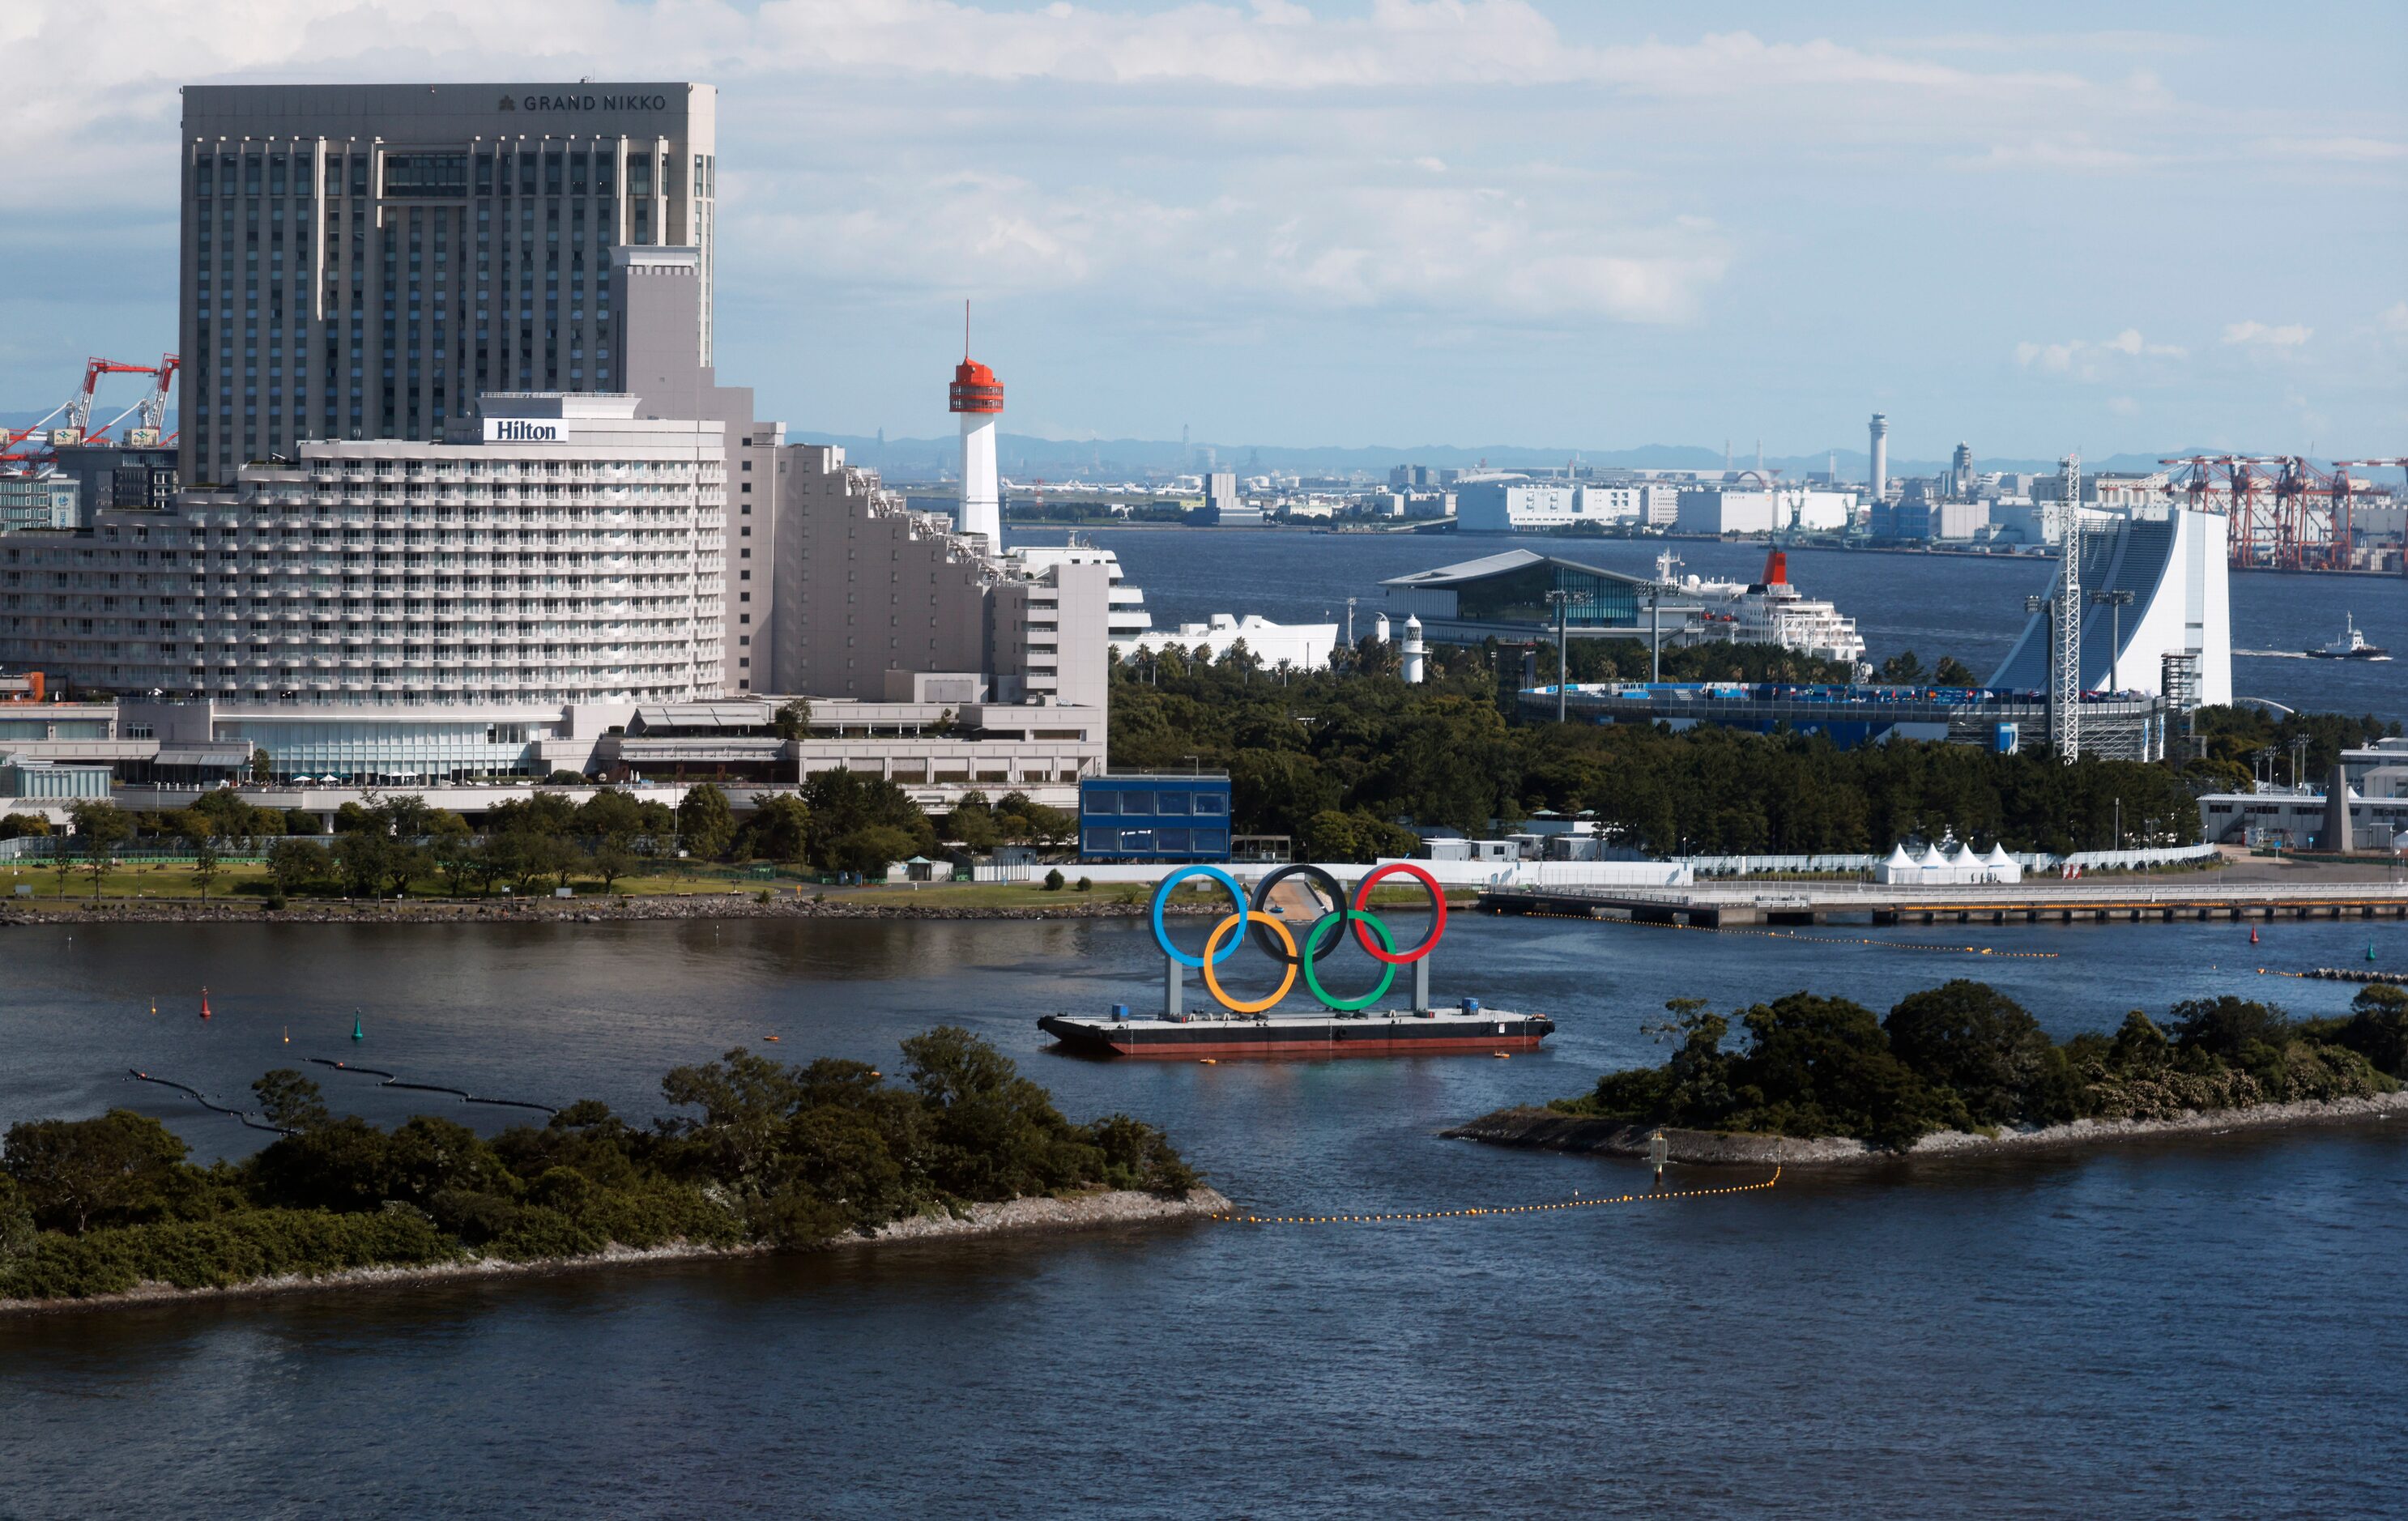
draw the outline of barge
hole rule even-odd
[[[1503,1055],[1536,1050],[1555,1026],[1548,1016],[1484,1009],[1469,999],[1462,1007],[1418,1013],[1405,1011],[1298,1014],[1205,1015],[1183,1018],[1130,1016],[1124,1008],[1103,1016],[1047,1015],[1037,1023],[1069,1052],[1091,1055],[1165,1059],[1297,1058],[1432,1055]]]

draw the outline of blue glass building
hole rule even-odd
[[[1111,774],[1082,781],[1080,799],[1080,844],[1082,860],[1178,863],[1227,860],[1230,838],[1230,782],[1226,775]]]

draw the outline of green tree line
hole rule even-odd
[[[2058,1124],[2079,1119],[2167,1119],[2189,1112],[2396,1092],[2408,1070],[2408,990],[2374,983],[2360,991],[2347,1016],[2297,1021],[2277,1007],[2228,996],[2178,1002],[2162,1024],[2134,1009],[2113,1036],[2089,1031],[2055,1043],[2023,1007],[1983,983],[1960,980],[1908,996],[1883,1017],[1855,1001],[1801,992],[1725,1016],[1688,997],[1667,1004],[1673,1018],[1656,1032],[1678,1043],[1663,1066],[1605,1074],[1591,1094],[1554,1105],[1563,1112],[1694,1128],[1803,1137],[1843,1136],[1901,1150],[1928,1132]]]
[[[1182,771],[1193,757],[1230,773],[1235,831],[1294,837],[1314,859],[1365,860],[1407,849],[1406,823],[1479,833],[1541,810],[1593,813],[1623,841],[1656,854],[1877,853],[1912,835],[2001,841],[2010,850],[2075,851],[2114,845],[2119,803],[2125,842],[2188,843],[2199,837],[2193,787],[2171,766],[2086,758],[2069,768],[2037,749],[2004,756],[1977,746],[1900,740],[1843,751],[1820,736],[1524,721],[1513,697],[1521,678],[1514,652],[1466,647],[1434,649],[1425,683],[1409,687],[1393,673],[1393,647],[1368,641],[1329,672],[1265,672],[1240,651],[1206,662],[1172,652],[1115,669],[1111,761],[1116,767]],[[1820,680],[1821,663],[1770,646],[1733,645],[1664,651],[1667,679]],[[1593,640],[1575,647],[1574,673],[1585,680],[1606,666],[1644,676],[1647,650],[1632,641]]]
[[[529,1261],[676,1242],[805,1249],[919,1213],[954,1211],[968,1203],[1116,1187],[1182,1197],[1198,1180],[1158,1129],[1120,1113],[1076,1126],[999,1051],[960,1027],[943,1026],[903,1041],[900,1083],[860,1062],[830,1058],[787,1066],[741,1050],[666,1074],[661,1092],[680,1112],[647,1126],[627,1124],[596,1100],[576,1102],[540,1126],[515,1126],[488,1141],[450,1119],[420,1115],[389,1131],[332,1112],[316,1084],[291,1069],[267,1072],[252,1086],[261,1115],[289,1133],[244,1161],[194,1165],[184,1143],[157,1120],[122,1109],[88,1120],[20,1122],[0,1140],[0,1299],[94,1296],[156,1281],[182,1287],[222,1286],[270,1275],[486,1257]]]

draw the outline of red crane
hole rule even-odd
[[[64,424],[47,433],[47,442],[51,446],[100,440],[127,417],[139,415],[138,426],[147,436],[138,439],[129,437],[127,442],[161,443],[168,438],[162,433],[174,377],[179,366],[179,355],[165,354],[157,366],[126,364],[99,357],[89,358],[81,387],[73,395],[26,428],[0,431],[0,460],[23,462],[36,456],[24,444],[55,419],[64,416]],[[140,374],[154,377],[154,385],[136,404],[96,429],[90,426],[97,387],[102,377],[112,374]]]

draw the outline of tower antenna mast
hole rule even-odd
[[[2081,667],[2084,600],[2080,581],[2081,542],[2081,459],[2077,451],[2061,461],[2065,517],[2061,535],[2062,561],[2061,583],[2056,606],[2055,643],[2057,648],[2051,706],[2054,748],[2061,764],[2072,765],[2079,751],[2080,699],[2084,687]]]

